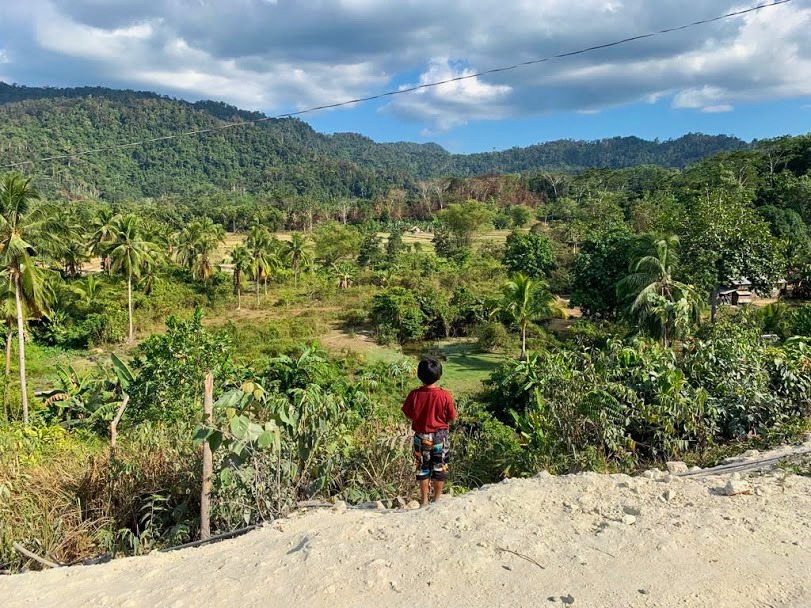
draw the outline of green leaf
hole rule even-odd
[[[249,430],[250,422],[245,416],[235,416],[230,423],[230,430],[232,435],[236,438],[241,440],[246,438]]]
[[[212,432],[212,428],[204,426],[200,426],[195,429],[192,438],[194,445],[200,445],[207,440]]]
[[[120,359],[117,355],[111,354],[110,356],[114,371],[119,381],[122,391],[126,392],[131,383],[134,381],[134,375],[125,362]]]
[[[259,437],[257,441],[257,445],[259,449],[265,449],[272,447],[274,451],[278,451],[280,444],[280,438],[278,429],[263,432]]]

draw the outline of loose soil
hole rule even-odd
[[[724,495],[729,476],[676,477],[661,473],[638,476],[586,474],[507,481],[417,510],[347,509],[345,505],[302,512],[236,539],[193,549],[119,560],[106,564],[0,577],[0,596],[4,607],[155,606],[272,606],[343,607],[436,605],[471,608],[499,606],[532,607],[540,606],[741,608],[760,607],[804,608],[811,604],[811,479],[777,470],[751,474],[735,482],[746,494]]]

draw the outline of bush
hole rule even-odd
[[[393,337],[400,343],[422,339],[425,333],[426,316],[413,293],[403,288],[395,287],[375,295],[372,300],[370,317],[377,328],[378,341],[384,344]]]
[[[505,352],[513,350],[515,339],[507,330],[503,324],[494,322],[480,324],[475,331],[478,348],[483,351],[492,352]]]

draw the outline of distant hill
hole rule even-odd
[[[411,189],[418,180],[434,177],[524,172],[542,169],[574,171],[596,167],[621,168],[646,164],[680,168],[716,153],[746,148],[749,144],[734,137],[691,134],[661,143],[628,136],[592,141],[561,140],[501,151],[464,155],[450,153],[436,143],[379,143],[356,133],[320,134],[300,119],[273,119],[253,125],[152,143],[70,159],[39,163],[35,171],[41,188],[50,193],[60,192],[75,196],[99,196],[113,200],[170,194],[186,194],[214,189],[254,192],[265,191],[327,197],[341,196],[372,197],[394,187]],[[0,83],[0,165],[26,160],[116,145],[130,141],[155,139],[185,131],[213,128],[232,122],[263,118],[261,113],[245,111],[220,102],[204,101],[192,103],[152,93],[94,87],[70,88],[37,88]]]

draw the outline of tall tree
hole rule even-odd
[[[678,263],[677,251],[679,243],[678,237],[672,236],[652,242],[650,252],[634,260],[631,266],[632,273],[618,283],[617,288],[620,299],[631,300],[627,312],[632,320],[636,322],[639,328],[660,338],[664,347],[668,347],[672,339],[684,334],[699,320],[701,307],[699,297],[692,286],[677,281],[673,278],[674,270]]]
[[[564,309],[558,304],[557,299],[549,290],[545,282],[531,278],[521,273],[517,273],[504,285],[502,302],[496,312],[504,314],[519,327],[521,335],[521,359],[525,361],[527,352],[526,345],[526,336],[530,323],[556,318],[565,318],[566,314]]]
[[[124,216],[116,216],[113,221],[113,229],[112,238],[105,247],[105,252],[111,259],[111,272],[119,273],[127,277],[128,295],[128,340],[131,344],[134,340],[133,308],[132,301],[132,286],[133,278],[138,279],[148,266],[156,264],[158,256],[154,244],[145,238],[142,218],[132,214]]]
[[[18,345],[21,400],[24,424],[28,424],[29,419],[25,359],[25,326],[26,312],[30,315],[39,315],[46,309],[43,273],[35,266],[34,259],[38,253],[29,241],[47,246],[54,227],[48,223],[47,215],[40,209],[32,209],[31,202],[40,198],[30,179],[18,174],[7,174],[0,183],[0,268],[13,288],[18,338]]]
[[[241,309],[241,303],[242,281],[244,274],[250,270],[251,262],[251,256],[247,248],[243,245],[238,245],[232,250],[230,255],[233,266],[233,279],[234,291],[238,299],[237,311]]]
[[[294,283],[297,284],[302,269],[310,260],[310,255],[307,246],[307,240],[306,236],[298,232],[294,232],[291,236],[291,240],[286,243],[286,257],[293,270],[294,276]]]
[[[220,225],[214,223],[208,216],[188,224],[177,236],[177,247],[176,256],[179,263],[189,269],[196,280],[207,281],[213,276],[214,272],[211,256],[220,244],[224,242],[225,236],[225,229]]]

